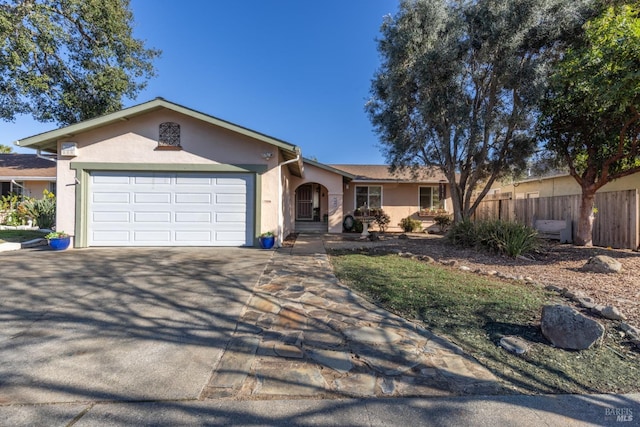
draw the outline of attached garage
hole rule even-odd
[[[237,173],[117,171],[89,171],[87,198],[87,246],[253,246],[254,234],[255,200],[254,175]]]

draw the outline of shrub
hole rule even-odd
[[[447,234],[447,238],[455,245],[466,247],[473,247],[478,245],[479,241],[475,224],[469,220],[463,220],[453,225]]]
[[[362,233],[364,228],[363,222],[361,220],[357,219],[355,219],[354,224],[353,231],[357,233]]]
[[[56,199],[54,194],[45,189],[43,192],[43,198],[39,200],[31,199],[25,202],[25,206],[28,211],[30,216],[34,219],[37,225],[41,228],[51,229],[55,225],[56,205]]]
[[[371,213],[374,217],[374,221],[379,228],[380,232],[385,232],[391,220],[390,216],[387,214],[381,209],[376,209],[376,211]]]
[[[480,247],[486,250],[508,255],[514,257],[533,251],[538,247],[537,231],[532,228],[522,224],[498,220],[490,221],[484,221],[475,223],[469,220],[466,220],[453,225],[446,237],[454,244],[467,247]]]
[[[30,218],[34,218],[29,208],[29,203],[34,199],[14,194],[10,194],[6,196],[3,196],[0,200],[0,210],[7,212],[4,218],[5,225],[16,226],[25,225]]]
[[[410,216],[407,217],[402,219],[400,223],[399,224],[405,233],[406,232],[420,231],[422,229],[422,225],[420,221],[415,219]]]
[[[446,213],[441,213],[436,216],[435,215],[434,221],[439,227],[442,232],[444,232],[448,230],[452,223],[452,216]]]

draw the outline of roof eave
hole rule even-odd
[[[1,181],[9,181],[13,180],[18,181],[56,181],[56,177],[54,175],[53,177],[49,176],[14,176],[2,175],[0,178]]]

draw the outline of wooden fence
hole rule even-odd
[[[594,223],[593,234],[593,244],[597,246],[630,249],[637,249],[640,245],[640,197],[638,189],[613,192],[597,193],[595,203],[598,210]],[[486,198],[479,205],[474,216],[474,220],[481,220],[498,219],[532,225],[534,218],[540,219],[563,220],[568,218],[572,219],[574,240],[576,235],[581,195],[547,197],[523,199],[515,199]]]

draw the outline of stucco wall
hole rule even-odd
[[[262,176],[261,198],[263,206],[259,232],[277,227],[276,201],[279,200],[276,168],[278,156],[274,156],[268,161],[261,156],[265,151],[276,154],[277,150],[274,146],[195,119],[170,110],[162,109],[67,138],[58,142],[58,150],[62,141],[72,141],[78,144],[78,157],[61,157],[58,162],[57,175],[57,210],[57,229],[66,231],[75,236],[75,200],[76,196],[75,171],[70,168],[70,162],[195,164],[236,164],[267,165],[268,169]],[[159,124],[165,122],[174,122],[180,124],[182,151],[166,151],[156,150],[159,130]],[[275,209],[268,209],[270,203]]]
[[[282,209],[282,221],[281,228],[278,232],[279,242],[281,244],[283,239],[295,230],[295,221],[294,204],[291,197],[287,197],[287,195],[294,193],[291,182],[292,176],[287,166],[286,165],[282,167],[281,175],[282,189],[281,205]],[[282,162],[285,159],[281,159]]]
[[[24,186],[26,190],[26,196],[32,197],[38,199],[42,199],[44,190],[49,190],[50,186],[50,181],[25,181]]]
[[[438,184],[395,183],[358,183],[350,182],[345,190],[345,208],[344,215],[352,215],[356,208],[355,203],[355,190],[356,186],[382,186],[382,209],[390,216],[391,220],[389,224],[388,231],[401,231],[399,224],[402,219],[411,216],[423,222],[423,227],[430,226],[433,222],[418,217],[419,207],[419,187],[431,187],[438,188]],[[449,197],[445,201],[445,208],[451,210],[451,203]]]
[[[304,178],[292,177],[291,182],[291,190],[289,194],[289,203],[293,208],[295,204],[295,190],[301,185],[307,183],[316,183],[320,184],[326,188],[327,193],[323,199],[321,196],[321,218],[325,211],[328,215],[328,231],[331,233],[342,233],[343,209],[343,177],[336,173],[305,163],[304,170]],[[294,207],[291,212],[295,219]]]

